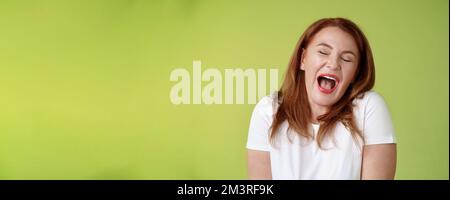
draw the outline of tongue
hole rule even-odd
[[[320,82],[320,86],[325,89],[332,89],[332,88],[334,85],[334,81],[326,79],[322,79]]]

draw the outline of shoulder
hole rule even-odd
[[[385,101],[382,95],[381,95],[377,92],[371,90],[361,94],[359,97],[354,100],[354,104],[359,108],[370,108],[374,106],[385,106]]]
[[[263,97],[259,101],[255,107],[250,121],[248,137],[247,146],[248,149],[264,151],[270,151],[269,138],[269,134],[273,120],[274,107],[273,106],[275,102],[277,102],[278,97],[274,94]]]
[[[259,100],[259,102],[255,105],[254,112],[264,115],[271,118],[274,114],[275,113],[278,106],[278,92],[274,92],[269,95],[265,96]]]
[[[378,92],[372,91],[367,91],[361,95],[353,101],[354,105],[354,113],[358,122],[360,125],[364,125],[363,121],[367,122],[371,119],[374,120],[378,120],[381,118],[390,118],[390,115],[388,107],[382,95],[381,96]]]
[[[365,145],[377,144],[392,143],[396,142],[394,126],[391,117],[388,107],[383,97],[379,93],[372,91],[367,91],[361,99],[356,100],[356,116],[358,120],[357,122],[360,126],[364,136],[365,140]]]

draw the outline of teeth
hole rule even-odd
[[[337,82],[338,81],[334,78],[329,76],[322,76],[322,77],[333,80],[333,81]]]

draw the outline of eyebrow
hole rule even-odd
[[[327,47],[331,49],[332,49],[334,48],[330,45],[325,43],[320,43],[316,46],[323,46]],[[347,50],[342,52],[345,53],[347,53],[354,54],[352,55],[356,57],[356,55],[353,51]]]

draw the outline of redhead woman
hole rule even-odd
[[[359,27],[350,20],[342,18],[327,18],[316,21],[308,27],[301,37],[296,47],[285,75],[284,81],[280,90],[260,100],[255,107],[251,118],[247,142],[248,158],[248,174],[250,179],[339,179],[343,180],[352,179],[393,179],[395,175],[396,163],[396,142],[394,130],[388,107],[380,94],[372,90],[375,82],[375,68],[373,56],[367,39]]]

